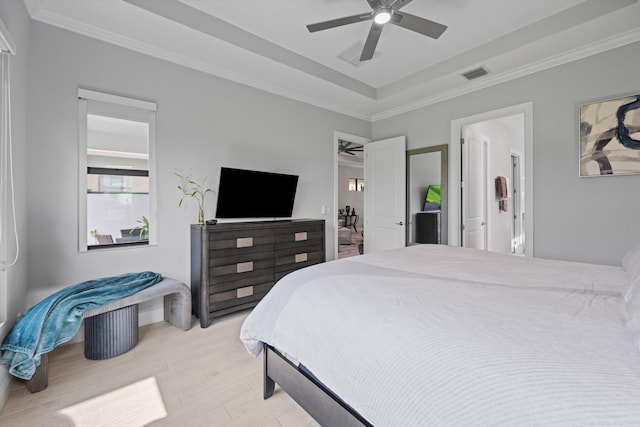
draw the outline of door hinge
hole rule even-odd
[[[463,189],[464,189],[464,183],[462,180],[460,183],[460,188]]]

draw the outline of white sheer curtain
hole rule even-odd
[[[2,51],[0,55],[1,68],[0,105],[0,269],[5,270],[16,263],[19,255],[19,247],[15,208],[15,196],[13,174],[13,161],[11,131],[11,113],[9,59],[10,53]]]

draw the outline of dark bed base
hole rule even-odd
[[[264,344],[264,399],[268,398],[273,394],[276,383],[322,426],[373,426],[311,375],[297,367],[271,346]]]

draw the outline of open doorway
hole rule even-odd
[[[527,103],[452,121],[451,126],[450,157],[450,244],[529,256],[533,255],[532,141],[532,103]]]
[[[335,132],[334,136],[335,150],[335,170],[334,207],[335,253],[335,260],[359,255],[363,249],[364,215],[364,190],[366,183],[364,179],[364,144],[369,143],[369,139],[353,135]]]

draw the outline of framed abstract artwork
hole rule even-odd
[[[640,94],[635,94],[618,98],[598,101],[579,106],[579,142],[580,146],[579,173],[581,177],[621,175],[640,174]]]

